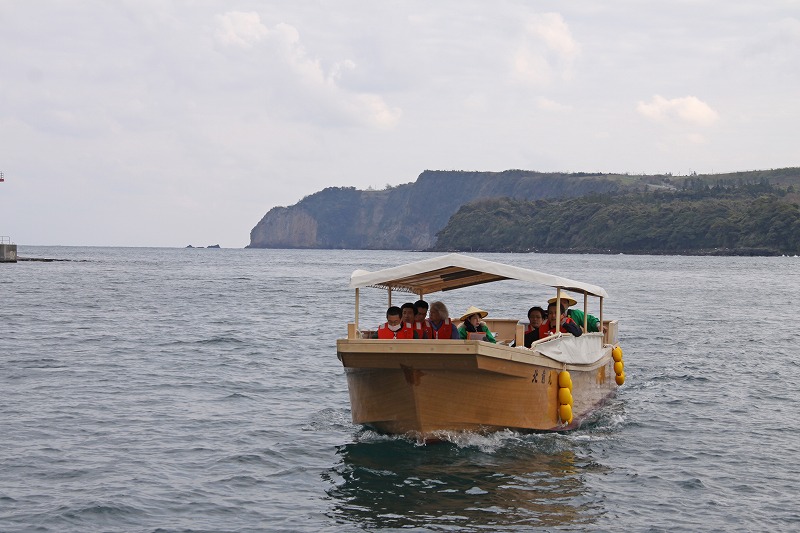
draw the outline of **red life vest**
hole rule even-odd
[[[542,323],[539,329],[540,333],[539,334],[539,338],[542,339],[548,336],[552,335],[557,332],[551,329],[549,320]],[[563,333],[569,333],[562,324],[560,331]],[[570,322],[575,323],[571,318],[567,316],[566,322]]]
[[[401,327],[398,331],[394,332],[388,327],[388,322],[378,327],[378,339],[415,339],[414,330],[411,323],[405,322],[401,323]]]
[[[534,327],[529,323],[528,323],[525,328],[524,333],[528,333],[531,331],[533,331]],[[546,320],[542,322],[542,324],[536,329],[540,329],[542,327],[540,326],[548,323],[548,321]]]
[[[427,320],[423,323],[422,328],[422,334],[421,338],[426,339],[430,339],[434,338],[434,331],[430,325],[428,324]]]
[[[438,329],[434,329],[432,323],[429,319],[426,320],[428,328],[430,332],[430,338],[435,339],[451,339],[454,327],[452,323],[449,318],[446,318]]]

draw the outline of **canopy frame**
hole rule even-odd
[[[532,270],[454,253],[372,272],[357,269],[351,274],[350,288],[356,290],[355,324],[358,329],[359,305],[359,289],[366,287],[383,289],[388,291],[390,306],[392,290],[416,294],[421,300],[427,294],[458,289],[481,284],[505,280],[517,280],[556,288],[556,295],[560,304],[562,290],[584,294],[584,329],[586,325],[586,307],[588,294],[600,298],[600,312],[602,321],[603,299],[609,295],[602,287]]]

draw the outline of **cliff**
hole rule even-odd
[[[415,182],[380,191],[358,190],[353,187],[331,187],[306,197],[293,206],[272,208],[251,231],[249,248],[427,249],[435,245],[437,234],[461,206],[478,200],[502,198],[530,201],[551,198],[577,197],[592,193],[609,193],[629,188],[633,180],[627,176],[579,173],[571,174],[510,170],[502,172],[434,171],[425,170]]]
[[[678,190],[654,190],[620,194],[589,195],[572,200],[545,200],[530,202],[506,199],[483,200],[463,206],[439,234],[434,251],[524,252],[669,254],[705,255],[800,255],[800,197],[793,186],[781,187],[765,183],[708,187],[696,181],[691,187]],[[473,220],[482,220],[481,226],[472,225]]]

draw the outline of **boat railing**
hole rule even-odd
[[[603,344],[605,345],[618,343],[618,320],[607,320],[603,322],[604,327],[603,340]],[[563,333],[559,332],[533,342],[531,348],[539,344],[550,341],[563,335]]]
[[[603,321],[604,331],[604,344],[618,344],[618,320],[607,320]]]
[[[618,320],[609,320],[604,322],[603,344],[617,344],[618,340]],[[375,330],[368,329],[364,330],[357,328],[355,323],[348,323],[347,339],[367,339],[374,338]],[[522,348],[523,324],[516,324],[516,334],[506,340],[510,344],[511,340],[516,339],[516,345]],[[562,332],[557,333],[533,342],[531,348],[543,343],[563,336]]]
[[[517,346],[522,346],[524,335],[524,326],[514,319],[495,319],[491,322],[486,321],[490,329],[493,333],[499,344],[504,344],[508,345],[516,341]],[[353,322],[347,324],[347,339],[377,339],[376,333],[376,329],[362,329],[357,327]],[[458,327],[460,323],[453,323],[454,327]]]
[[[369,338],[369,335],[365,336],[365,331],[357,328],[356,324],[351,322],[347,324],[348,329],[348,333],[347,338],[350,339],[354,339]]]
[[[536,341],[532,342],[531,346],[531,350],[532,349],[536,346],[555,339],[562,337],[564,334],[561,332],[557,332],[553,334],[541,339],[539,339]]]

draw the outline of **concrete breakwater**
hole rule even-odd
[[[17,245],[8,243],[0,243],[0,262],[4,262],[17,263]]]

